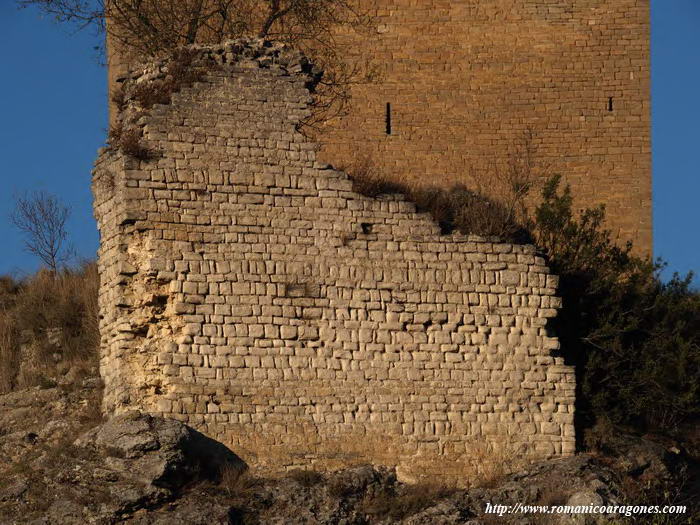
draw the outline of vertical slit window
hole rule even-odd
[[[609,97],[608,102],[608,111],[611,112],[613,111],[613,97]]]
[[[387,136],[392,134],[392,112],[391,103],[387,102],[386,107],[385,122],[386,132]]]

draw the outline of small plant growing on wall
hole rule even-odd
[[[126,127],[120,122],[111,127],[108,138],[108,144],[110,148],[117,150],[128,156],[141,160],[149,160],[153,153],[142,143],[142,133],[140,128],[130,127]]]
[[[129,101],[136,104],[141,110],[148,110],[157,104],[170,104],[173,94],[178,92],[185,87],[188,87],[203,79],[210,70],[218,69],[218,64],[212,60],[207,60],[205,55],[192,49],[183,48],[174,51],[165,68],[162,76],[151,81],[138,83],[130,90]]]
[[[154,157],[155,153],[144,145],[143,129],[139,122],[157,104],[165,105],[170,103],[173,95],[184,88],[204,79],[208,72],[218,69],[219,65],[204,54],[192,49],[177,49],[162,67],[162,74],[151,80],[132,84],[128,82],[113,93],[112,100],[119,113],[117,123],[111,127],[108,139],[109,146],[131,157],[141,160],[148,160]]]

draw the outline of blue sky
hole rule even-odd
[[[94,257],[98,239],[91,208],[90,171],[98,148],[103,144],[107,128],[106,73],[91,50],[97,41],[89,30],[75,33],[30,9],[18,10],[13,0],[0,0],[0,182],[0,238],[4,241],[0,259],[0,274],[22,275],[37,269],[37,261],[24,252],[21,238],[6,219],[13,208],[14,195],[34,189],[42,189],[57,195],[72,208],[70,233],[77,250],[84,257]],[[700,135],[700,100],[697,94],[700,83],[700,0],[652,0],[652,141],[654,188],[654,252],[669,262],[668,276],[673,272],[700,271],[700,174],[697,164]]]
[[[22,238],[6,220],[14,207],[14,195],[39,188],[59,196],[72,209],[69,230],[77,251],[84,257],[94,257],[99,239],[91,208],[90,176],[97,149],[105,142],[107,121],[105,69],[100,66],[92,49],[96,43],[95,35],[87,31],[72,34],[68,29],[40,16],[34,9],[18,10],[13,0],[0,0],[0,143],[0,236],[3,248],[0,254],[0,274],[8,273],[19,275],[36,270],[38,262],[23,250]]]

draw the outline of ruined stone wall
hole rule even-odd
[[[228,445],[251,465],[280,469],[296,466],[332,468],[360,461],[398,466],[409,479],[425,473],[464,477],[476,449],[485,443],[542,457],[570,454],[574,449],[574,370],[552,354],[559,344],[545,327],[559,306],[556,281],[532,246],[513,245],[474,236],[442,235],[437,224],[399,196],[364,197],[353,192],[348,176],[316,161],[315,145],[297,131],[297,123],[309,113],[308,68],[298,55],[272,45],[239,42],[200,52],[219,63],[199,82],[173,95],[171,103],[137,114],[151,158],[141,161],[114,150],[101,153],[94,174],[95,211],[100,231],[101,372],[105,382],[104,409],[113,413],[135,408],[184,421]],[[168,66],[163,64],[126,83],[126,90],[152,82]]]
[[[557,172],[571,185],[578,207],[606,204],[610,228],[624,240],[633,239],[640,253],[651,254],[652,234],[650,125],[649,0],[359,0],[362,7],[376,14],[375,31],[347,35],[339,34],[337,40],[341,55],[349,64],[370,64],[376,73],[373,83],[353,86],[349,115],[335,121],[316,138],[323,146],[319,159],[337,166],[351,166],[362,156],[394,180],[448,186],[458,183],[497,193],[491,162],[522,154],[522,140],[529,129],[533,132],[533,160],[541,177]],[[387,103],[391,117],[391,134],[387,134]]]

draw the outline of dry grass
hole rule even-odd
[[[245,496],[261,484],[261,480],[252,476],[248,470],[236,465],[226,464],[222,468],[218,476],[218,487],[222,489],[231,498],[240,498]]]
[[[11,391],[15,381],[15,377],[18,366],[19,353],[16,348],[19,337],[15,326],[11,318],[2,310],[0,313],[0,393]]]
[[[127,106],[127,102],[125,93],[121,85],[114,90],[111,99],[111,101],[115,106],[118,112],[121,112],[125,110]]]
[[[371,516],[373,520],[400,520],[417,513],[436,504],[441,500],[448,497],[454,493],[456,489],[449,487],[431,484],[403,485],[397,489],[389,488],[366,496],[360,503],[361,512]]]
[[[0,392],[32,386],[54,386],[57,377],[70,371],[77,378],[96,366],[99,341],[97,297],[99,282],[96,265],[90,262],[77,269],[58,272],[41,271],[19,283],[3,278],[4,285],[0,291]]]
[[[319,484],[325,480],[324,476],[318,472],[310,470],[298,469],[294,469],[288,473],[288,477],[294,480],[302,486],[306,488],[310,488]]]
[[[467,446],[469,451],[460,461],[464,466],[465,478],[471,479],[471,486],[478,487],[495,487],[507,476],[526,468],[533,461],[529,454],[519,446],[481,441],[474,441]]]
[[[388,179],[384,174],[377,169],[370,155],[358,155],[352,163],[348,165],[339,167],[340,170],[346,172],[352,180],[354,191],[365,196],[374,197],[383,194],[405,193],[408,189],[405,185]]]
[[[507,161],[499,165],[494,164],[480,177],[470,177],[474,180],[488,180],[488,187],[482,183],[472,190],[460,184],[447,188],[422,185],[410,182],[393,180],[378,170],[370,155],[358,155],[353,162],[340,168],[348,174],[353,182],[353,191],[373,198],[381,194],[401,194],[414,203],[419,211],[428,212],[440,226],[444,235],[457,230],[462,233],[497,237],[507,241],[522,243],[532,242],[527,230],[527,200],[534,183],[534,170],[531,159],[531,135],[518,150],[507,157]]]
[[[322,446],[317,452],[325,458],[324,469],[329,471],[346,469],[368,465],[397,465],[399,480],[414,484],[430,484],[434,482],[434,461],[437,456],[432,453],[423,455],[416,455],[414,449],[408,448],[401,437],[382,434],[358,434],[345,435],[342,439],[324,441]],[[443,486],[453,486],[463,489],[495,486],[507,476],[523,470],[536,461],[524,445],[470,438],[464,443],[459,442],[458,448],[443,451],[455,459],[445,466],[441,474],[441,482]],[[329,477],[327,485],[335,497],[346,497],[348,490],[355,490],[345,486],[345,480],[342,476],[338,478]],[[397,457],[402,459],[397,464]]]

